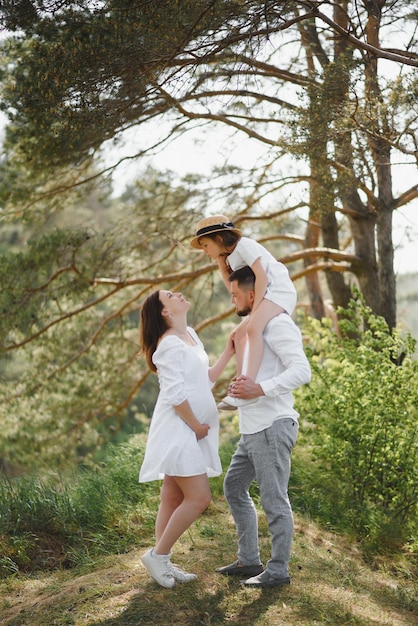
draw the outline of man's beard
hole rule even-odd
[[[251,313],[251,309],[249,307],[245,307],[247,308],[241,309],[236,311],[237,315],[241,317],[247,316]]]

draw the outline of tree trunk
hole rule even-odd
[[[379,264],[378,278],[380,293],[380,306],[376,311],[385,318],[390,328],[396,326],[396,283],[394,271],[394,255],[392,237],[392,219],[394,207],[392,188],[391,157],[391,147],[387,138],[391,137],[390,129],[385,108],[382,104],[383,100],[379,84],[376,57],[368,53],[365,65],[366,90],[368,108],[366,112],[369,116],[371,121],[371,131],[368,136],[377,176],[377,192],[376,211],[377,215],[376,234]],[[367,42],[373,46],[380,46],[379,33],[381,21],[381,11],[385,4],[384,0],[372,0],[365,3],[368,14],[368,21],[366,27]]]
[[[335,308],[339,306],[346,308],[347,307],[352,295],[350,287],[346,282],[343,274],[339,272],[335,272],[331,270],[326,270],[325,273],[327,282]],[[338,225],[335,212],[329,212],[322,216],[321,224],[322,236],[324,247],[332,249],[339,249],[340,246]]]
[[[309,272],[307,275],[305,280],[309,298],[310,306],[310,315],[316,319],[322,319],[325,315],[325,311],[323,297],[319,279],[319,272]],[[305,248],[314,248],[319,245],[320,231],[319,216],[311,215],[307,226],[304,244]],[[307,258],[303,260],[305,267],[316,263],[316,259]]]
[[[376,214],[371,212],[366,212],[359,210],[350,212],[349,218],[355,247],[355,254],[360,257],[362,261],[360,265],[353,269],[354,273],[358,280],[360,289],[364,297],[366,303],[376,314],[380,309],[380,292],[377,261],[375,251],[375,232]],[[353,207],[353,201],[349,204]]]

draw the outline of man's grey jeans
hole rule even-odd
[[[261,503],[266,514],[272,543],[271,558],[265,567],[274,578],[284,578],[289,576],[288,568],[293,530],[293,516],[288,494],[288,485],[290,473],[290,456],[298,436],[298,424],[293,418],[276,419],[269,428],[254,434],[242,435],[236,451],[233,456],[224,480],[224,492],[236,525],[238,537],[238,561],[244,565],[260,564],[260,555],[258,541],[258,526],[256,509],[249,493],[250,484],[255,479],[259,486]]]

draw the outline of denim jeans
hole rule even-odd
[[[267,571],[275,578],[284,578],[289,576],[288,568],[293,530],[293,516],[288,494],[288,485],[290,473],[290,461],[291,453],[297,439],[298,423],[291,418],[276,419],[269,428],[254,434],[242,435],[236,451],[233,456],[224,480],[224,492],[236,526],[238,537],[238,561],[244,565],[260,564],[257,513],[249,492],[250,483],[255,479],[259,486],[262,507],[266,513],[271,539],[271,557],[266,566]]]

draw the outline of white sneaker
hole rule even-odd
[[[155,554],[153,549],[149,549],[141,558],[141,561],[146,568],[153,579],[164,588],[173,588],[175,585],[175,580],[172,572],[170,560],[170,555],[159,555]]]
[[[246,399],[233,397],[231,396],[226,396],[222,401],[218,403],[217,408],[220,410],[231,410],[251,404],[257,402],[258,398]]]
[[[185,583],[190,582],[197,579],[197,575],[192,573],[187,572],[181,569],[177,566],[172,563],[171,564],[171,571],[172,575],[177,582],[181,583]]]

